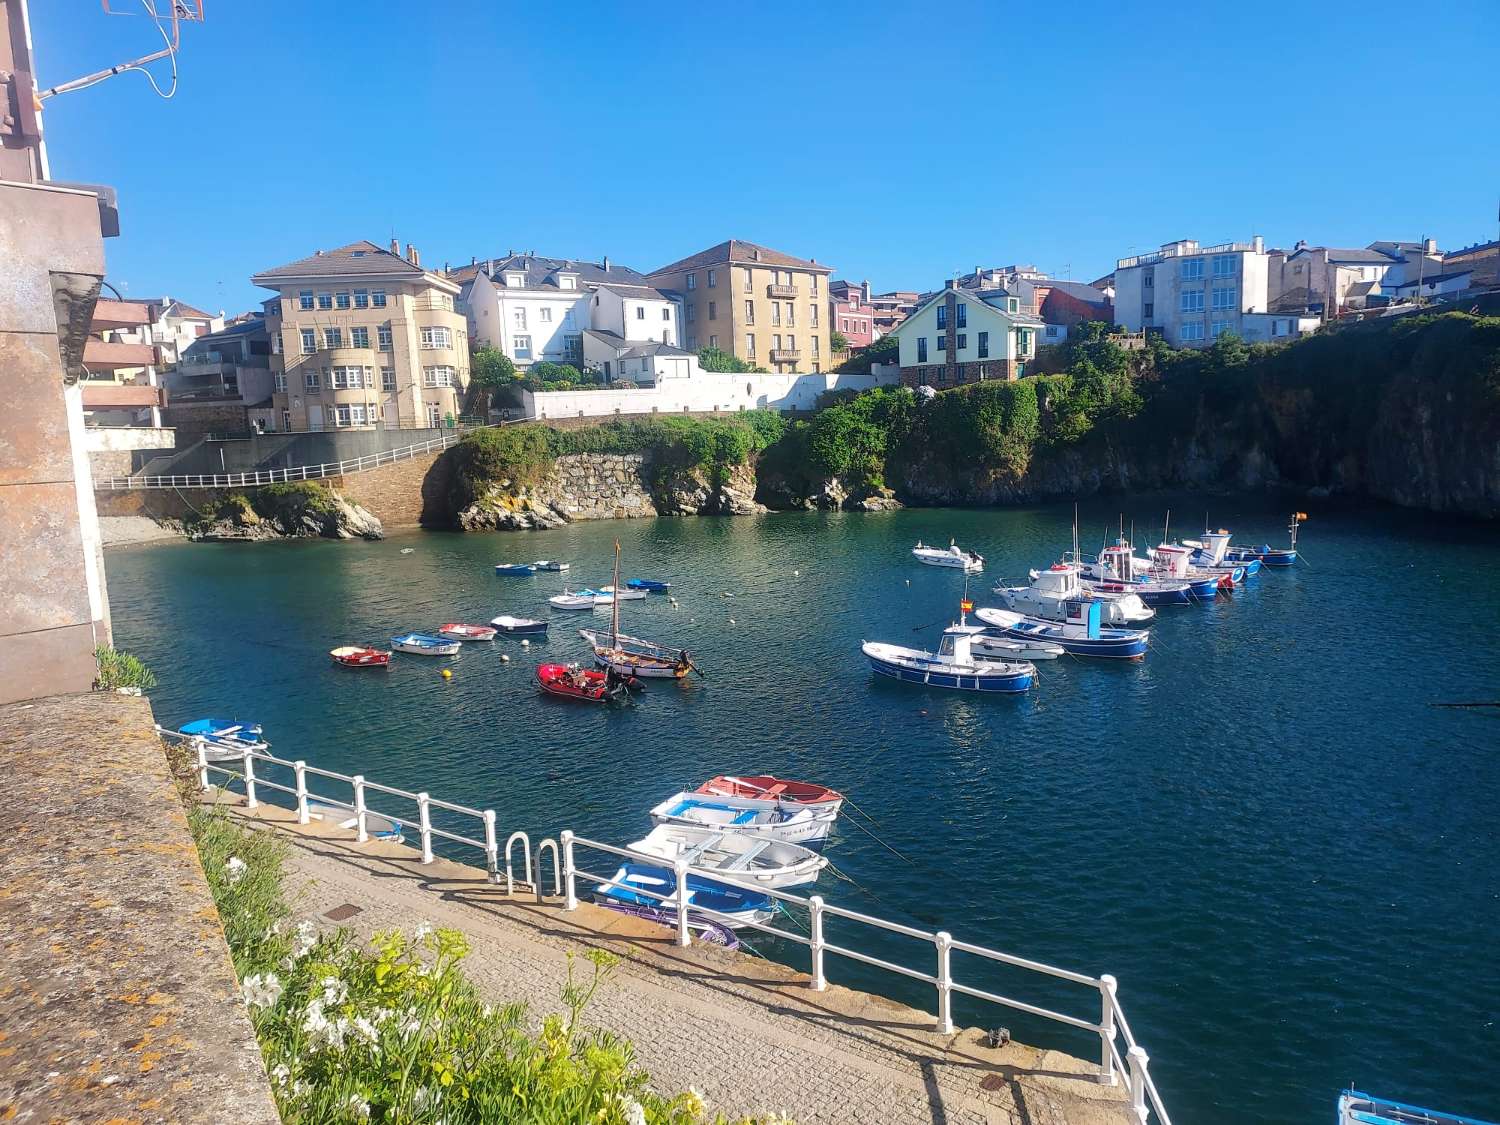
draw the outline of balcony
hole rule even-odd
[[[788,299],[795,299],[797,296],[797,291],[794,285],[787,285],[771,283],[767,285],[767,296],[771,298]]]
[[[769,354],[771,363],[794,363],[799,362],[801,358],[801,354],[800,350],[792,349],[776,349],[772,348]]]
[[[91,337],[85,341],[83,359],[84,366],[91,372],[124,368],[152,366],[159,362],[157,350],[154,345],[110,342]]]

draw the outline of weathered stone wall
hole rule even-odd
[[[118,450],[92,450],[87,453],[92,481],[96,481],[106,478],[130,476],[133,471],[133,452],[127,448]]]
[[[446,501],[451,461],[439,452],[412,458],[340,478],[330,478],[330,483],[349,499],[375,514],[386,528],[429,526],[447,526]]]
[[[552,507],[571,520],[645,517],[659,514],[651,493],[643,457],[639,455],[574,454],[558,457],[550,479],[538,490]]]

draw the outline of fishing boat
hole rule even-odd
[[[814,783],[784,779],[769,775],[750,775],[742,776],[720,775],[700,785],[696,791],[700,794],[773,800],[789,804],[832,807],[836,813],[841,810],[844,799],[843,795],[834,789]]]
[[[769,837],[815,849],[821,848],[837,818],[838,809],[824,806],[802,805],[777,800],[697,794],[685,791],[676,793],[649,811],[654,824],[738,831]]]
[[[1289,567],[1295,564],[1297,557],[1296,541],[1300,523],[1307,520],[1307,514],[1302,512],[1294,512],[1289,526],[1290,544],[1289,548],[1272,548],[1268,543],[1258,547],[1229,547],[1226,557],[1228,561],[1235,562],[1257,561],[1268,567]]]
[[[1492,1125],[1474,1118],[1418,1107],[1413,1105],[1373,1096],[1351,1089],[1340,1094],[1338,1105],[1338,1125]]]
[[[1129,591],[1093,591],[1081,585],[1081,567],[1065,560],[1042,571],[1029,571],[1029,586],[996,586],[993,591],[1000,595],[1007,607],[1020,613],[1053,621],[1065,620],[1065,604],[1072,599],[1092,599],[1102,602],[1102,619],[1111,626],[1137,624],[1154,618],[1155,611],[1147,607],[1140,597]]]
[[[503,614],[491,619],[491,624],[498,630],[506,634],[530,636],[547,634],[549,623],[545,620],[533,619],[511,615]]]
[[[391,652],[363,646],[340,646],[329,651],[333,661],[340,666],[356,668],[377,667],[387,667],[391,659]]]
[[[623,701],[629,689],[630,681],[609,671],[582,668],[575,664],[544,663],[537,667],[536,674],[539,688],[548,695],[584,702],[603,703]]]
[[[1154,575],[1152,563],[1134,556],[1131,544],[1122,536],[1112,545],[1105,547],[1095,559],[1081,561],[1081,583],[1089,590],[1106,593],[1134,593],[1146,606],[1157,607],[1164,605],[1191,603],[1196,597],[1213,598],[1217,590],[1217,577],[1205,577],[1198,582],[1196,593],[1193,583],[1186,579],[1171,579]]]
[[[332,824],[341,829],[357,831],[358,826],[357,816],[353,809],[343,805],[309,800],[307,804],[309,819]],[[365,814],[365,831],[370,837],[389,843],[404,843],[404,836],[400,824],[388,816],[367,810]]]
[[[1218,565],[1200,565],[1193,561],[1198,549],[1179,543],[1164,542],[1150,552],[1157,573],[1169,578],[1199,583],[1211,578],[1218,589],[1232,589],[1242,583],[1245,577],[1244,567],[1232,564]]]
[[[928,565],[961,569],[964,573],[974,573],[982,571],[984,562],[982,556],[957,547],[955,541],[950,541],[950,547],[945,549],[926,545],[919,541],[911,553],[918,561]]]
[[[697,911],[689,911],[687,923],[691,936],[698,942],[720,946],[729,950],[737,950],[741,943],[729,926],[711,919]],[[677,923],[676,912],[665,910],[659,907],[635,904],[610,898],[596,900],[598,904],[613,911],[670,928],[675,931]]]
[[[621,675],[645,678],[682,679],[692,670],[704,675],[695,665],[686,649],[669,648],[650,641],[622,634],[619,630],[621,600],[627,597],[636,599],[648,597],[645,591],[626,591],[619,588],[620,544],[615,541],[614,584],[601,588],[612,595],[610,631],[580,630],[580,635],[592,647],[596,664]]]
[[[508,564],[496,564],[495,569],[496,576],[533,576],[536,571],[535,565],[530,563],[512,563]]]
[[[1180,540],[1182,545],[1193,549],[1192,564],[1209,571],[1238,566],[1243,567],[1243,577],[1247,578],[1259,573],[1261,566],[1258,558],[1243,561],[1229,558],[1231,533],[1223,529],[1216,531],[1206,530],[1200,538]]]
[[[551,560],[538,560],[531,564],[536,571],[555,572],[560,572],[570,570],[570,564],[566,562]]]
[[[202,739],[205,747],[205,756],[210,760],[217,761],[241,757],[247,751],[267,750],[270,744],[263,739],[263,728],[258,723],[227,719],[206,718],[187,723],[177,728],[180,734]]]
[[[392,649],[403,652],[431,656],[447,656],[457,654],[461,648],[461,642],[446,638],[413,632],[391,638]]]
[[[1101,627],[1100,602],[1077,600],[1067,603],[1067,618],[1061,623],[1023,615],[1010,610],[985,608],[977,611],[976,616],[988,625],[995,627],[1011,638],[1021,640],[1041,640],[1058,644],[1070,655],[1135,660],[1143,659],[1147,651],[1149,631]]]
[[[604,905],[622,904],[665,910],[674,920],[678,902],[683,901],[689,907],[688,922],[690,929],[705,921],[717,921],[732,928],[769,921],[774,915],[774,901],[765,894],[716,882],[706,877],[690,873],[686,876],[684,894],[680,897],[673,869],[630,861],[622,864],[610,881],[597,885],[593,898]]]
[[[649,591],[631,587],[627,584],[622,588],[615,584],[599,587],[600,592],[612,596],[616,601],[641,600],[649,597]]]
[[[1036,669],[1029,661],[992,660],[975,656],[971,650],[974,637],[984,632],[984,626],[972,626],[967,623],[967,613],[973,610],[973,604],[965,597],[960,604],[960,621],[944,630],[937,653],[880,642],[863,642],[862,651],[877,674],[910,683],[933,687],[991,693],[1024,693],[1035,683]]]
[[[549,605],[555,609],[569,611],[585,611],[612,604],[614,600],[611,595],[592,589],[586,589],[578,591],[565,590],[560,594],[548,598]]]
[[[628,588],[636,590],[643,590],[649,593],[668,593],[672,583],[657,580],[636,578],[632,578],[625,583]]]
[[[670,863],[680,859],[699,871],[727,875],[737,883],[751,884],[770,889],[783,889],[815,882],[828,861],[824,856],[806,847],[769,837],[716,829],[670,824],[657,826],[645,837],[628,845],[630,850],[663,859]]]
[[[437,633],[441,636],[462,641],[493,641],[498,631],[494,626],[458,623],[446,623],[438,627]]]

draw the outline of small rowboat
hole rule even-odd
[[[624,584],[632,590],[643,590],[649,593],[667,593],[672,583],[648,579],[634,578],[629,580]]]
[[[535,574],[536,568],[534,564],[526,563],[516,564],[499,564],[495,566],[495,572],[497,576],[531,576]]]
[[[599,607],[613,604],[612,595],[590,589],[573,592],[565,589],[561,594],[548,598],[549,605],[554,609],[570,611],[587,611]]]
[[[680,791],[654,807],[650,812],[654,824],[743,832],[753,835],[766,836],[816,849],[821,848],[838,815],[838,808],[822,805],[800,805],[773,800],[706,795]]]
[[[687,919],[689,931],[697,941],[733,950],[738,949],[740,942],[730,927],[710,919],[698,912],[690,910]],[[667,911],[655,906],[638,905],[605,897],[596,899],[600,905],[617,912],[675,929],[677,922],[675,911]]]
[[[844,799],[841,793],[828,787],[813,783],[784,779],[769,775],[734,776],[720,775],[700,785],[696,791],[701,794],[774,800],[792,804],[833,807],[836,813],[841,807]]]
[[[270,745],[262,739],[263,729],[259,723],[210,718],[188,722],[177,729],[181,734],[203,739],[207,760],[218,761],[240,757],[248,750],[255,751],[265,750]]]
[[[1487,1123],[1474,1118],[1416,1106],[1369,1095],[1351,1088],[1339,1096],[1337,1125],[1487,1125]]]
[[[455,640],[418,633],[408,633],[391,639],[392,648],[398,651],[429,656],[445,656],[457,654],[461,648],[461,643]]]
[[[491,620],[491,624],[504,633],[516,635],[529,635],[546,634],[549,626],[548,621],[507,615],[499,615]]]
[[[570,563],[552,560],[538,560],[531,565],[538,571],[557,572],[565,571],[570,569]]]
[[[643,589],[633,588],[627,583],[625,588],[618,588],[613,585],[606,585],[599,588],[600,592],[611,596],[617,601],[640,600],[649,597],[649,592]]]
[[[313,801],[308,801],[308,818],[333,824],[342,829],[357,831],[358,825],[355,811],[342,805]],[[404,839],[401,826],[390,817],[367,810],[365,817],[365,827],[367,835],[385,842],[402,843]]]
[[[498,630],[492,626],[457,623],[446,623],[438,627],[437,632],[441,636],[462,641],[493,641]]]
[[[705,877],[690,873],[686,876],[685,900],[689,908],[689,926],[693,929],[695,918],[701,921],[715,920],[732,928],[771,920],[775,911],[772,899],[764,894],[719,883]],[[667,911],[673,918],[679,901],[674,870],[631,861],[622,864],[610,881],[598,885],[594,893],[595,900],[606,905],[644,906]],[[712,919],[692,911],[695,906],[715,913]]]
[[[629,681],[610,672],[552,663],[538,665],[536,673],[539,688],[549,695],[583,702],[606,703],[622,700],[629,686]]]
[[[928,565],[961,569],[964,573],[975,573],[983,570],[983,556],[957,548],[956,543],[950,541],[950,547],[945,549],[924,545],[920,540],[911,553],[918,561]]]
[[[341,646],[330,651],[330,656],[336,664],[346,667],[360,668],[367,667],[388,667],[391,657],[391,652],[363,646]]]
[[[678,825],[659,825],[644,838],[628,845],[629,850],[657,857],[672,863],[679,859],[686,861],[690,867],[707,872],[724,874],[739,883],[753,884],[770,889],[780,889],[814,883],[829,860],[809,848],[763,836]]]

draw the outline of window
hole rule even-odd
[[[790,326],[795,326],[795,306],[793,302],[788,301],[786,304],[786,324]]]
[[[333,308],[332,301],[332,295],[327,292],[319,292],[317,295],[317,308],[325,310]]]
[[[928,357],[927,340],[926,336],[917,338],[917,363],[925,363]]]
[[[707,288],[716,288],[716,271],[710,268],[707,272]]]
[[[390,366],[381,366],[381,381],[382,389],[386,391],[396,391],[396,382],[394,368]]]
[[[393,349],[392,338],[392,328],[388,325],[382,325],[377,327],[377,342],[379,350],[386,351],[390,351]]]
[[[1212,308],[1221,310],[1226,309],[1233,309],[1237,307],[1237,290],[1235,286],[1213,286],[1211,300]]]
[[[772,317],[771,324],[778,327],[781,323],[781,307],[779,302],[772,301],[771,304],[771,313]]]
[[[815,358],[819,357],[819,337],[815,335],[811,337],[811,355]]]
[[[780,333],[772,335],[772,351],[780,351],[782,348],[782,337]]]
[[[797,351],[796,338],[793,334],[786,337],[786,347],[788,351],[795,352]]]
[[[428,423],[430,428],[440,428],[442,421],[442,415],[440,406],[435,403],[427,404]]]
[[[707,305],[708,315],[708,320],[716,320],[716,301],[709,301]]]
[[[505,274],[505,286],[512,288],[523,288],[525,284],[525,274],[522,272],[513,272]]]
[[[696,306],[692,304],[686,305],[686,320],[688,324],[695,323]]]
[[[964,350],[967,346],[967,336],[963,332],[957,335],[956,349],[960,351]]]
[[[936,350],[940,352],[945,352],[947,349],[947,334],[939,334],[936,339]]]
[[[517,307],[514,311],[513,317],[515,329],[524,330],[527,328],[527,316],[525,307]]]
[[[815,296],[817,295],[819,287],[819,282],[818,275],[812,274],[809,279],[810,292]]]
[[[324,347],[330,349],[342,347],[342,328],[326,328],[323,330],[324,342]]]
[[[354,307],[362,309],[367,308],[369,303],[369,294],[367,289],[355,289],[353,292],[353,299]]]
[[[754,333],[746,333],[746,354],[753,357],[756,353],[756,345]]]
[[[282,426],[283,432],[290,432],[290,413],[289,409],[282,409]]]
[[[1154,268],[1148,268],[1143,271],[1142,276],[1142,288],[1154,288]]]
[[[539,309],[539,321],[542,323],[552,323],[552,308],[545,306]]]
[[[1186,280],[1195,280],[1202,279],[1204,275],[1204,260],[1199,258],[1184,260],[1181,265],[1181,279]]]
[[[560,289],[567,290],[577,290],[577,278],[573,275],[560,275],[558,280]]]
[[[287,381],[284,373],[279,372],[274,375],[274,387],[275,391],[285,393],[287,389]]]
[[[453,367],[445,365],[438,366],[423,367],[424,386],[430,388],[453,386]]]
[[[939,330],[946,329],[948,320],[947,313],[948,312],[946,304],[938,306],[936,310],[936,325]]]
[[[530,359],[532,354],[531,347],[531,337],[527,335],[517,335],[513,337],[512,345],[515,359]]]
[[[819,306],[816,302],[809,305],[810,313],[810,318],[809,320],[810,326],[815,328],[819,326]]]
[[[318,370],[313,368],[308,368],[304,370],[304,388],[310,390],[316,390],[320,388],[320,378]]]
[[[386,307],[386,292],[382,289],[373,289],[371,292],[371,307],[380,308]]]
[[[686,288],[690,291],[696,289],[696,274],[691,272],[686,275]]]
[[[317,349],[316,342],[316,334],[314,329],[301,329],[302,350],[303,354],[311,354],[315,353]]]
[[[957,328],[962,328],[966,327],[966,311],[967,305],[963,302],[958,302],[956,307],[957,323]],[[958,346],[962,347],[962,343]]]
[[[361,349],[365,349],[369,348],[369,344],[368,327],[358,326],[351,328],[350,332],[351,336],[351,347]]]
[[[1143,306],[1143,315],[1145,319],[1150,319],[1154,317],[1154,302],[1146,302]]]
[[[1212,338],[1216,339],[1230,329],[1230,322],[1226,320],[1217,320],[1212,322],[1210,334]]]
[[[303,310],[312,310],[314,307],[314,295],[312,290],[303,290],[299,292],[299,308]]]
[[[349,291],[340,291],[335,294],[336,302],[337,309],[349,309],[351,306],[351,297]]]
[[[1234,277],[1236,272],[1236,256],[1231,254],[1213,256],[1213,277]]]
[[[1202,340],[1204,335],[1204,325],[1200,322],[1194,322],[1181,324],[1180,335],[1180,339],[1184,341]]]
[[[841,318],[840,325],[840,330],[846,333],[850,330],[850,323],[848,318]]]
[[[709,337],[709,347],[717,349],[718,347],[718,338],[716,334],[711,334]]]
[[[745,319],[747,324],[755,324],[755,313],[754,302],[750,300],[745,300]]]
[[[271,354],[281,354],[282,350],[282,338],[279,330],[270,335]]]
[[[1204,295],[1202,289],[1188,290],[1181,293],[1180,309],[1184,312],[1201,311],[1204,306]]]
[[[744,271],[744,292],[749,293],[753,292],[753,270],[746,268]]]
[[[662,310],[662,320],[669,322],[671,318],[671,313],[670,308],[664,307]]]
[[[574,310],[570,308],[564,312],[563,324],[566,329],[572,329],[575,325]]]
[[[981,359],[988,358],[989,354],[989,335],[988,331],[982,331],[978,333],[977,346],[977,356]]]
[[[645,320],[645,305],[637,305],[635,309],[636,317],[637,320]]]

